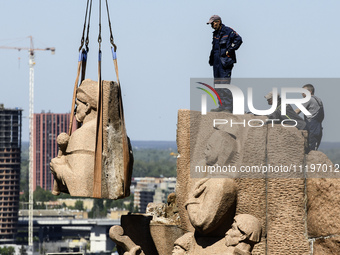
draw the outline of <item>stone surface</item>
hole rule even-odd
[[[184,235],[186,233],[182,229],[175,225],[157,224],[151,223],[150,226],[150,230],[152,238],[154,242],[159,255],[166,255],[171,254],[174,246],[174,242],[180,237]]]
[[[198,176],[192,176],[193,167],[191,165],[191,177],[190,173],[190,164],[199,164],[206,156],[205,148],[209,139],[216,130],[222,130],[234,136],[236,141],[235,153],[232,159],[227,160],[236,166],[255,166],[260,167],[269,165],[290,167],[296,165],[304,165],[305,156],[304,152],[306,134],[294,128],[284,128],[279,125],[258,127],[256,128],[244,127],[236,129],[221,125],[213,129],[212,124],[213,119],[226,119],[241,122],[243,117],[246,121],[254,118],[264,120],[260,116],[244,115],[240,118],[227,113],[209,113],[203,118],[199,112],[180,110],[178,117],[178,129],[177,140],[180,157],[178,161],[178,179],[176,192],[180,201],[179,208],[182,225],[189,231],[194,232],[185,210],[185,202],[191,189],[202,178],[193,178]],[[295,172],[291,173],[285,172],[281,175],[268,173],[264,174],[236,175],[237,193],[236,214],[249,213],[257,217],[262,224],[262,241],[254,247],[253,254],[280,254],[309,254],[309,244],[306,233],[306,195],[304,173]],[[190,150],[191,156],[187,155]]]
[[[126,134],[124,115],[122,106],[120,89],[117,83],[110,81],[103,81],[103,142],[102,175],[102,190],[101,188],[102,198],[116,199],[125,197],[130,194],[130,190],[133,162],[132,150],[129,138]]]
[[[257,164],[258,165],[265,164],[266,157],[265,150],[267,131],[266,127],[253,129],[245,128],[244,133],[240,133],[237,128],[232,128],[221,125],[214,129],[212,126],[213,119],[232,119],[237,122],[239,118],[227,113],[208,113],[207,116],[201,117],[201,113],[187,110],[180,110],[178,114],[178,125],[177,138],[178,150],[180,154],[177,164],[177,171],[178,175],[176,191],[178,200],[182,202],[178,204],[182,225],[188,231],[194,232],[194,229],[187,214],[185,206],[193,189],[205,175],[200,178],[194,178],[199,176],[194,176],[190,171],[190,164],[201,164],[202,159],[206,158],[207,154],[205,149],[212,138],[214,133],[219,132],[226,132],[234,137],[235,144],[232,151],[225,150],[224,154],[228,153],[233,155],[222,159],[218,158],[217,161],[222,164],[228,163],[236,166]],[[266,210],[266,183],[263,177],[258,179],[259,175],[255,173],[255,179],[236,178],[237,196],[236,210],[238,214],[247,213],[255,215],[260,220],[265,236]],[[254,254],[262,254],[265,250],[265,241],[254,247]],[[224,233],[230,228],[230,218],[228,223],[225,224]],[[211,183],[218,183],[220,179],[211,178]],[[219,243],[220,238],[215,237],[215,242]],[[246,115],[247,121],[253,117]],[[252,185],[254,180],[258,185]],[[252,199],[255,203],[249,203]],[[221,236],[223,232],[216,234]],[[214,139],[212,144],[217,143]],[[222,134],[220,139],[224,139]],[[222,176],[224,181],[226,176]],[[214,207],[218,207],[216,203]],[[235,215],[234,211],[231,215]],[[191,171],[193,170],[191,165]]]
[[[177,160],[177,176],[176,191],[177,201],[181,222],[180,227],[186,231],[193,231],[194,229],[191,224],[185,209],[185,204],[188,198],[188,194],[191,182],[191,178],[187,178],[190,176],[190,110],[183,110],[178,112],[177,138],[177,145],[179,156]]]
[[[311,238],[340,234],[340,223],[339,219],[340,205],[340,179],[336,178],[311,178],[307,180],[307,189],[308,199],[307,204],[308,216],[307,220],[308,226],[308,236]],[[307,156],[307,165],[316,164],[320,164],[329,166],[334,164],[321,152],[319,151],[311,151]],[[332,173],[324,173],[324,176],[328,176]]]
[[[323,238],[315,240],[313,246],[313,255],[339,255],[340,253],[340,236],[335,236],[333,237],[327,238],[323,239]]]
[[[187,233],[176,240],[174,244],[173,254],[203,255],[210,254],[246,254],[250,255],[254,245],[260,241],[262,228],[261,223],[254,216],[247,214],[239,214],[234,217],[234,222],[229,230],[225,234],[225,236],[199,236],[191,232]]]
[[[73,196],[84,196],[89,197],[93,196],[94,170],[94,156],[96,137],[98,89],[98,83],[88,79],[83,81],[77,90],[77,108],[75,116],[78,122],[83,123],[83,125],[69,136],[64,133],[59,135],[57,140],[59,145],[59,150],[58,157],[51,160],[51,170],[56,180],[53,193],[57,195],[61,192],[69,193]],[[131,180],[133,159],[131,147],[129,139],[126,134],[120,91],[119,84],[108,81],[103,81],[103,144],[101,180],[101,198],[118,199],[129,195],[129,189]]]
[[[150,223],[152,219],[152,216],[136,215],[123,215],[121,218],[121,226],[124,230],[124,235],[128,236],[136,245],[141,247],[142,251],[147,255],[158,255],[158,253],[152,238],[150,230]]]
[[[117,251],[121,254],[122,254],[121,248],[124,252],[126,255],[125,251],[129,254],[134,254],[145,255],[145,254],[142,250],[141,246],[135,244],[128,235],[124,235],[124,229],[120,226],[116,225],[112,227],[111,226],[109,233],[110,238],[116,243],[117,247]]]
[[[306,225],[305,220],[306,216],[305,205],[306,198],[305,193],[305,180],[297,177],[303,177],[303,173],[297,173],[293,172],[288,174],[284,173],[282,176],[276,175],[281,178],[267,178],[267,250],[268,254],[310,254],[308,240],[306,236]],[[302,133],[296,129],[286,128],[278,125],[273,128],[269,128],[268,132],[267,159],[268,165],[277,166],[296,166],[304,164],[304,137]],[[282,177],[288,176],[292,177],[288,179]],[[269,177],[274,175],[268,174]]]
[[[244,178],[240,179],[236,179],[238,190],[236,212],[236,214],[251,214],[255,216],[261,223],[262,227],[262,238],[261,242],[254,247],[252,254],[265,254],[266,246],[266,225],[267,221],[266,216],[266,194],[266,180],[262,178],[252,178],[250,179]],[[254,202],[248,202],[252,200]]]
[[[236,184],[233,179],[225,178],[205,178],[195,183],[195,184],[188,197],[185,207],[191,224],[198,233],[197,234],[213,236],[224,236],[227,231],[230,227],[233,221],[233,216],[235,215],[236,197]]]
[[[340,240],[338,219],[340,190],[338,179],[322,178],[324,173],[306,172],[314,164],[333,165],[322,152],[312,151],[307,155],[305,149],[307,135],[305,131],[300,131],[295,128],[285,128],[280,125],[252,127],[242,125],[255,118],[257,123],[261,123],[265,117],[249,115],[235,116],[228,113],[210,113],[203,115],[198,111],[180,110],[178,115],[177,143],[179,155],[177,162],[177,179],[176,194],[168,201],[176,201],[176,205],[170,209],[171,213],[179,211],[180,222],[177,226],[169,223],[166,219],[168,204],[149,204],[149,210],[155,220],[143,225],[144,230],[150,226],[152,238],[156,245],[159,254],[188,255],[223,254],[251,254],[255,255],[274,254],[282,255],[289,254],[340,254],[339,247]],[[142,224],[140,219],[125,224],[131,238],[126,241],[130,248],[139,249],[148,255],[144,248],[153,241],[137,241],[142,230],[135,227]],[[233,166],[237,171],[230,173],[222,171],[216,175],[217,166]],[[224,124],[232,122],[237,123],[236,128]],[[221,120],[218,125],[213,126],[214,119]],[[250,170],[245,174],[239,170],[243,169]],[[335,173],[325,175],[335,177]],[[142,234],[148,238],[150,234]]]

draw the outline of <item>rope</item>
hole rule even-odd
[[[102,40],[101,35],[101,0],[99,0],[99,32],[98,36],[99,50],[101,49],[101,44]]]
[[[109,11],[108,2],[109,1],[105,0],[106,2],[106,6],[108,21],[110,33],[110,41],[113,47],[111,47],[112,55],[114,63],[115,70],[117,79],[117,83],[120,84],[119,78],[118,65],[117,60],[117,56],[116,52],[117,48],[116,43],[115,45],[114,40],[112,30],[111,24]]]
[[[110,17],[109,12],[108,1],[106,0],[106,7],[107,11],[108,21],[110,32],[110,41],[112,45],[114,48],[114,52],[116,52],[117,47],[114,43],[114,40],[112,32]]]
[[[81,44],[79,48],[79,50],[80,52],[84,44],[84,40],[86,25],[87,16],[88,12],[89,0],[87,0],[87,3],[86,10],[84,23],[82,36],[81,40]]]
[[[88,46],[89,42],[89,36],[90,26],[90,22],[92,7],[92,0],[91,0],[90,4],[89,17],[88,21],[87,34],[85,42],[86,51],[88,52],[89,50]]]

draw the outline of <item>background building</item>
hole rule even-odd
[[[138,212],[142,213],[146,212],[147,205],[152,202],[157,203],[167,203],[167,197],[170,193],[175,192],[176,178],[165,178],[143,177],[136,177],[138,178],[133,178],[132,183],[134,187],[134,206],[138,208]]]
[[[57,137],[60,133],[64,132],[68,133],[69,124],[70,120],[70,114],[43,113],[38,114],[34,114],[33,126],[34,130],[33,135],[33,154],[34,152],[33,161],[33,189],[35,190],[37,185],[46,190],[53,190],[53,176],[51,173],[49,164],[52,158],[56,157],[58,153]]]
[[[19,204],[20,172],[21,155],[22,115],[22,109],[5,109],[3,104],[0,104],[0,243],[8,243],[13,242],[17,231],[18,214]]]
[[[153,202],[156,203],[167,203],[167,199],[169,194],[175,192],[176,184],[176,179],[175,177],[171,177],[169,178],[162,178],[160,183],[159,183],[157,188],[155,189],[155,193],[153,197]]]

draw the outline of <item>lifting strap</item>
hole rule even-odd
[[[102,163],[103,141],[103,86],[101,78],[101,51],[99,48],[98,59],[98,91],[97,114],[97,119],[96,138],[95,151],[94,174],[94,176],[93,197],[97,198],[101,198],[102,176]]]
[[[102,170],[102,163],[103,141],[103,89],[101,75],[101,40],[102,42],[101,35],[101,0],[99,0],[99,29],[98,42],[99,46],[98,57],[98,91],[97,114],[96,137],[95,151],[94,174],[93,197],[97,198],[101,198]]]

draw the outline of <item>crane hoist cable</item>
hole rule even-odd
[[[87,33],[85,41],[85,49],[82,50],[85,50],[86,54],[85,53],[82,59],[82,74],[80,83],[85,79],[86,67],[87,58],[87,54],[89,51],[89,46],[88,48],[89,40],[90,22],[92,6],[92,0],[91,0],[90,5],[89,11],[89,15],[87,24]],[[85,18],[84,25],[85,25],[86,20],[86,16]],[[82,39],[83,41],[84,33],[83,35]],[[88,7],[86,10],[86,14],[87,12]],[[80,49],[79,50],[80,52]]]
[[[118,66],[116,53],[117,47],[115,43],[114,44],[114,39],[113,37],[111,24],[109,12],[108,2],[109,1],[105,0],[106,2],[106,6],[108,21],[110,32],[110,41],[113,47],[111,47],[112,54],[115,68],[116,75],[118,84],[120,83],[119,78]]]
[[[73,122],[74,116],[75,107],[76,91],[78,87],[79,81],[79,76],[81,72],[81,78],[80,83],[85,79],[86,67],[87,58],[87,54],[89,50],[88,43],[89,45],[89,36],[90,24],[92,5],[92,0],[87,0],[87,4],[86,9],[84,22],[83,31],[81,39],[81,43],[79,49],[79,56],[78,61],[77,74],[74,86],[72,104],[71,108],[71,112],[68,135],[69,134],[70,136],[72,133]],[[87,36],[85,42],[85,48],[83,48],[84,44],[84,40],[86,29],[86,23],[88,24],[87,27]],[[79,127],[79,123],[78,122],[77,127],[78,128]],[[88,17],[88,23],[87,20],[87,15]]]

